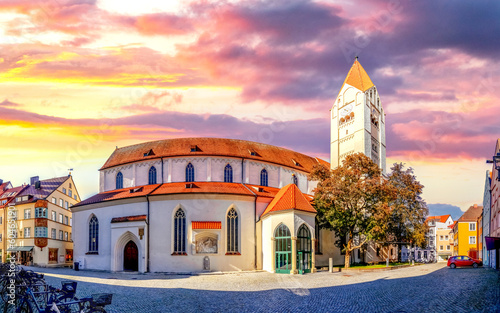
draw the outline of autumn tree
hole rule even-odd
[[[337,239],[336,245],[345,252],[345,268],[349,267],[351,252],[361,247],[369,240],[376,240],[384,236],[386,230],[384,222],[390,212],[388,204],[392,196],[392,190],[382,175],[381,169],[369,158],[360,152],[346,157],[342,165],[333,170],[328,169],[322,165],[314,168],[310,175],[310,179],[318,182],[314,198],[314,205],[318,213],[319,222],[334,231]]]
[[[390,213],[387,219],[386,230],[386,242],[395,242],[398,247],[398,260],[401,261],[401,249],[403,242],[422,247],[425,245],[425,234],[427,230],[424,223],[428,213],[428,209],[426,203],[421,197],[424,186],[417,180],[411,167],[406,169],[402,163],[395,163],[391,168],[391,172],[387,178],[390,187],[396,191],[396,196],[390,204]]]

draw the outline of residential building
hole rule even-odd
[[[425,223],[429,229],[426,233],[427,246],[424,248],[416,248],[413,250],[415,261],[440,261],[447,260],[452,253],[452,245],[453,245],[449,226],[453,224],[453,220],[451,215],[443,215],[439,216],[431,216],[427,217]]]
[[[4,227],[4,233],[15,238],[15,244],[4,244],[2,258],[4,262],[8,259],[15,258],[17,263],[29,265],[44,266],[71,264],[73,260],[72,225],[72,213],[69,207],[79,202],[80,198],[71,175],[43,180],[39,180],[38,176],[32,177],[29,185],[16,187],[22,189],[3,207],[4,219],[9,221],[14,220],[15,224],[9,223],[9,227]],[[63,235],[54,236],[54,231],[58,233]],[[11,225],[15,225],[14,229]]]
[[[483,244],[482,257],[484,266],[491,266],[490,253],[486,246],[485,241],[485,236],[489,236],[490,230],[491,194],[491,176],[492,172],[486,170],[486,176],[484,189],[483,202],[482,225],[483,233],[482,240]]]
[[[1,261],[4,262],[6,261],[6,254],[8,239],[17,237],[17,231],[9,234],[8,223],[10,217],[8,215],[8,208],[11,202],[14,201],[16,196],[26,188],[26,186],[21,186],[13,188],[10,182],[4,182],[0,179],[0,249]]]
[[[437,257],[437,261],[446,261],[452,255],[453,251],[453,239],[452,230],[448,227],[449,225],[445,228],[438,228],[436,231],[436,245]],[[450,224],[451,225],[454,223]]]
[[[477,220],[479,216],[482,212],[482,206],[478,206],[477,204],[474,204],[461,216],[453,226],[454,244],[454,255],[467,255],[476,259],[478,255],[477,244],[477,237],[478,233],[477,226]]]
[[[492,171],[491,184],[491,196],[490,219],[490,224],[489,235],[490,239],[484,240],[488,243],[489,242],[487,249],[491,250],[490,251],[490,266],[496,269],[500,269],[500,170],[498,170],[493,167],[491,173]],[[500,137],[496,143],[494,155],[500,156]]]

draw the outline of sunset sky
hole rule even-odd
[[[275,0],[271,1],[214,1],[32,0],[1,0],[0,8],[0,178],[16,185],[29,182],[29,177],[37,175],[42,179],[66,175],[71,167],[82,199],[98,192],[98,170],[117,146],[168,138],[202,136],[243,139],[281,146],[329,161],[329,110],[356,55],[378,89],[386,113],[387,163],[402,162],[414,168],[418,178],[425,186],[424,197],[428,204],[450,204],[464,210],[474,203],[482,203],[487,158],[491,158],[496,140],[500,135],[500,2],[496,1],[320,1]]]

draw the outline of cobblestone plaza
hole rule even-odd
[[[171,275],[156,273],[141,274],[82,271],[75,271],[68,269],[33,268],[33,270],[44,272],[47,282],[53,285],[60,285],[61,280],[78,280],[78,297],[95,293],[113,293],[113,304],[105,308],[110,312],[500,312],[500,284],[498,272],[488,268],[469,268],[449,269],[442,263],[438,263],[387,271],[338,273],[319,272],[314,274],[298,275],[273,274],[265,272],[253,272],[213,273],[198,275]]]

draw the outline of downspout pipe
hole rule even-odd
[[[150,272],[150,226],[149,222],[150,218],[150,206],[149,195],[146,195],[147,207],[147,218],[146,222],[147,228],[147,267],[146,272]]]
[[[150,204],[149,195],[151,194],[163,185],[163,182],[155,188],[148,194],[145,195],[146,200],[147,204],[147,217],[146,221],[147,229],[147,253],[147,272],[150,272],[150,222],[149,224],[150,218]]]
[[[258,269],[257,268],[257,243],[256,226],[257,218],[256,214],[257,204],[257,198],[258,198],[257,194],[253,191],[247,186],[245,185],[244,178],[244,158],[242,158],[242,171],[241,169],[242,177],[242,182],[241,180],[242,185],[250,191],[254,196],[254,207],[253,211],[254,215],[254,224],[253,222],[254,230],[254,270]]]

